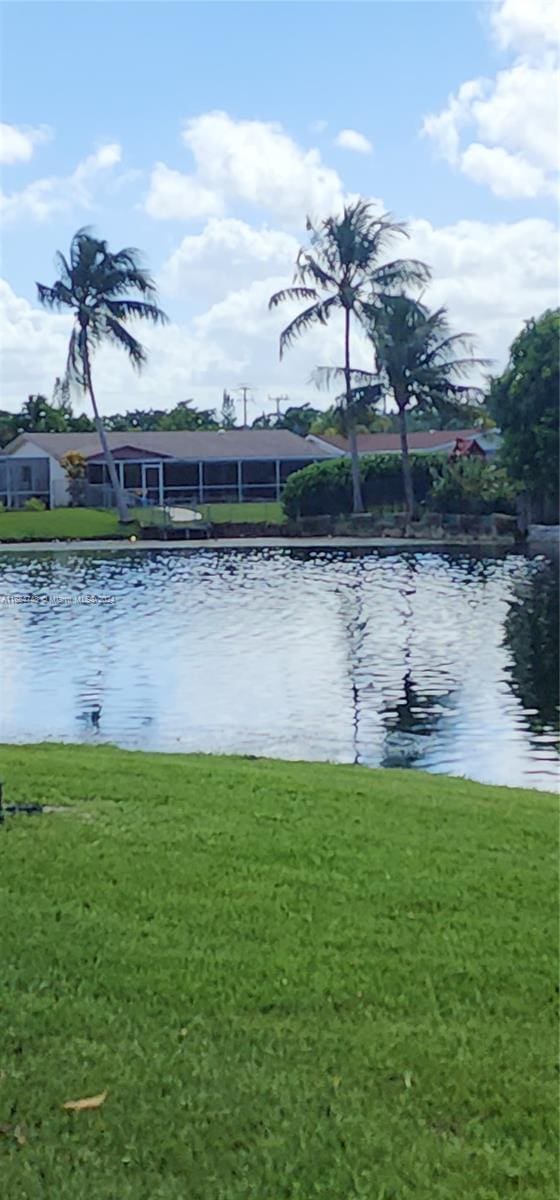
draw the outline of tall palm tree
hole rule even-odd
[[[480,401],[483,393],[481,388],[458,382],[476,368],[488,367],[491,361],[472,357],[473,338],[469,333],[451,333],[446,309],[442,307],[432,312],[418,300],[401,294],[385,299],[382,305],[371,310],[370,337],[376,352],[377,377],[366,377],[367,373],[361,373],[364,383],[390,392],[397,407],[401,448],[404,492],[408,521],[412,520],[415,512],[415,500],[408,444],[407,415],[408,411],[426,408],[449,412],[451,407],[460,412],[461,406]]]
[[[268,303],[272,310],[284,302],[303,301],[310,302],[284,329],[280,337],[280,357],[296,339],[313,326],[326,324],[335,312],[343,313],[345,399],[347,424],[352,464],[353,498],[354,513],[363,512],[359,459],[354,415],[350,342],[352,317],[363,327],[371,320],[370,312],[373,301],[382,302],[384,298],[410,283],[425,283],[429,277],[429,270],[425,264],[412,260],[379,261],[395,237],[407,236],[405,227],[393,221],[390,214],[376,215],[372,204],[359,200],[346,206],[341,216],[326,218],[316,227],[308,217],[307,226],[310,237],[310,248],[301,249],[297,257],[293,285],[274,294]]]
[[[130,247],[111,254],[106,242],[95,237],[89,228],[81,228],[72,238],[68,261],[60,251],[56,255],[59,277],[51,288],[37,283],[38,297],[41,304],[56,311],[71,311],[74,322],[68,349],[66,377],[88,393],[109,476],[115,495],[120,521],[130,520],[125,496],[120,484],[99,411],[93,387],[91,361],[93,351],[103,343],[117,345],[126,351],[134,368],[140,370],[146,361],[146,350],[125,326],[129,320],[148,320],[154,324],[167,322],[167,316],[157,307],[155,283],[143,265],[139,251]],[[129,298],[131,292],[149,299]]]

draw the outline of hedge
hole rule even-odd
[[[336,516],[353,512],[352,493],[351,462],[350,457],[342,457],[313,464],[291,475],[287,480],[282,499],[284,510],[288,517],[294,519],[303,516],[327,514]],[[404,503],[401,457],[397,454],[363,455],[360,460],[364,505],[366,509]],[[443,465],[442,456],[434,454],[411,454],[410,458],[416,499],[419,503],[426,499],[431,489],[433,472]]]

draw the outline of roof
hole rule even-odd
[[[116,454],[126,447],[139,457],[165,457],[184,460],[263,459],[310,459],[328,456],[328,451],[289,431],[237,429],[224,431],[183,431],[147,432],[125,431],[120,433],[107,432],[108,447]],[[88,459],[101,454],[101,446],[97,433],[22,433],[4,449],[3,454],[9,455],[29,441],[47,454],[59,460],[70,451],[79,451]]]
[[[471,428],[470,430],[449,430],[414,432],[408,433],[408,444],[411,451],[430,450],[435,451],[439,450],[452,449],[458,440],[474,440],[482,431]],[[365,434],[357,434],[358,453],[387,453],[400,451],[400,435],[392,433],[381,433]],[[332,436],[314,435],[314,440],[335,447],[344,452],[348,451],[348,440],[341,436]]]

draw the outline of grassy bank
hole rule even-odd
[[[37,512],[15,511],[0,511],[0,542],[110,538],[125,538],[138,531],[138,524],[160,524],[165,518],[161,510],[134,509],[135,525],[120,526],[116,511],[110,510],[79,508],[63,508]],[[223,504],[205,505],[201,507],[204,519],[216,524],[229,523],[255,523],[268,522],[279,525],[285,520],[280,503],[256,502],[249,504]]]
[[[18,511],[0,512],[0,541],[32,541],[66,539],[115,538],[129,535],[130,530],[120,526],[116,512],[110,510],[78,508],[63,508],[36,512]]]
[[[113,748],[3,747],[0,758],[6,801],[39,800],[65,810],[42,816],[8,818],[0,833],[0,909],[3,997],[0,1104],[3,1195],[17,1200],[257,1200],[509,1200],[551,1200],[556,1197],[555,1134],[556,832],[554,799],[543,794],[491,788],[419,774],[235,759],[129,754]],[[109,1090],[99,1110],[68,1113],[61,1104]]]
[[[248,503],[231,503],[203,505],[199,507],[205,518],[214,524],[227,524],[246,523],[253,524],[268,523],[276,525],[285,523],[286,519],[280,502],[255,502]]]

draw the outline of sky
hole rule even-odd
[[[134,244],[142,250],[158,284],[160,303],[170,318],[167,327],[140,331],[149,352],[148,366],[139,377],[119,351],[100,351],[95,366],[99,404],[104,413],[136,408],[169,408],[188,397],[202,407],[220,407],[223,389],[251,385],[251,418],[272,407],[276,395],[324,407],[330,399],[309,381],[315,365],[340,364],[340,330],[336,322],[311,334],[280,361],[277,336],[295,310],[267,311],[270,294],[290,282],[297,250],[305,242],[305,215],[320,219],[358,194],[407,223],[410,239],[398,243],[394,254],[423,258],[434,271],[424,302],[447,305],[454,329],[474,332],[478,354],[492,358],[494,373],[504,367],[509,344],[526,320],[557,303],[558,27],[553,0],[399,0],[259,2],[31,2],[20,0],[0,6],[2,48],[0,96],[1,233],[0,330],[0,407],[17,410],[30,392],[51,395],[55,378],[63,372],[70,319],[40,309],[35,284],[55,281],[55,250],[66,251],[75,229],[90,224],[115,249]],[[369,347],[355,334],[353,352],[357,365],[371,366]]]

